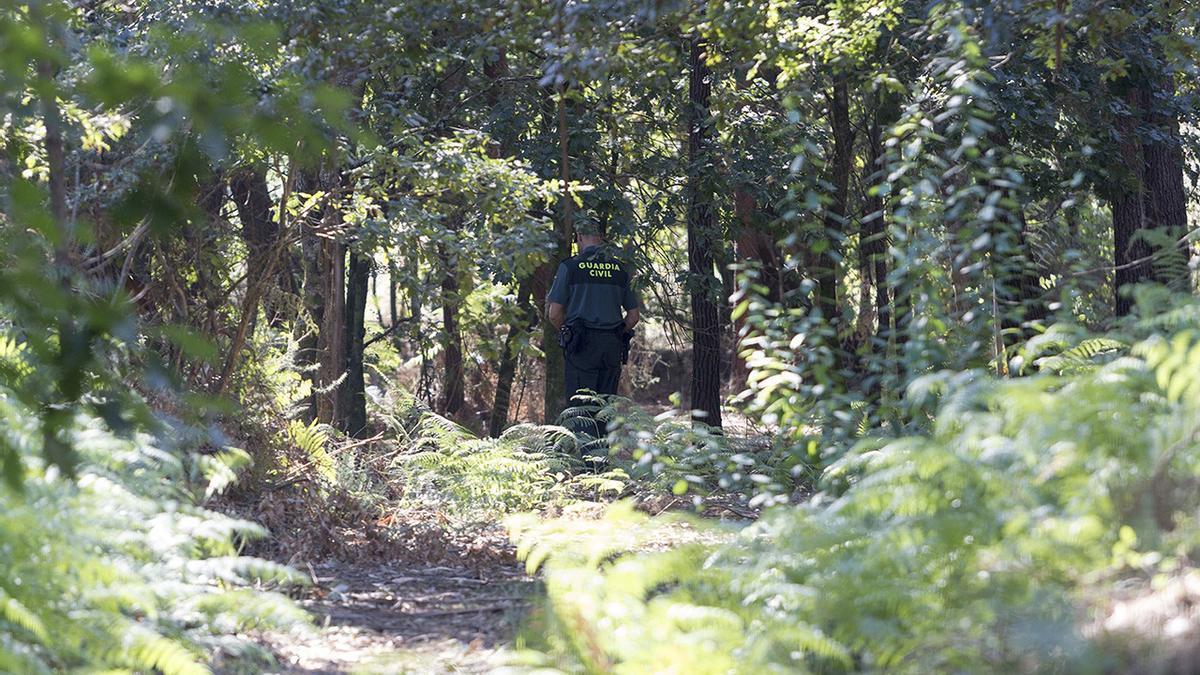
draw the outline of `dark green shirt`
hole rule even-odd
[[[624,322],[624,312],[639,307],[639,299],[630,286],[630,276],[627,266],[618,260],[612,247],[602,245],[588,247],[578,255],[568,259],[560,264],[548,295],[549,302],[565,305],[566,311],[565,321],[569,324],[582,324],[588,328],[604,330],[617,328]]]

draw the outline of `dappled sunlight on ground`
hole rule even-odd
[[[311,566],[317,582],[301,599],[301,604],[315,615],[320,631],[303,634],[267,634],[261,638],[277,657],[281,673],[423,672],[488,672],[503,664],[516,628],[534,597],[536,582],[525,575],[515,562],[509,565],[497,564],[487,568],[388,564],[372,566],[341,565],[333,563]]]

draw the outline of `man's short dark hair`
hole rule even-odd
[[[577,221],[575,231],[577,235],[585,236],[588,235],[605,237],[606,233],[606,228],[604,223],[597,219],[589,216],[588,218]]]

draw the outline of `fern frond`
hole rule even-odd
[[[204,494],[206,498],[223,493],[226,489],[236,481],[239,472],[249,466],[253,462],[250,454],[239,448],[228,447],[214,455],[199,455],[198,460],[202,473],[207,483]]]
[[[144,670],[156,670],[166,675],[210,675],[211,671],[205,666],[198,662],[193,654],[176,641],[132,625],[126,639],[125,652],[131,664]]]
[[[1104,337],[1097,337],[1084,340],[1073,347],[1053,356],[1045,357],[1036,361],[1036,365],[1049,372],[1061,373],[1070,370],[1094,366],[1097,359],[1103,356],[1111,356],[1127,349],[1129,345],[1121,341]]]
[[[25,630],[29,633],[39,642],[45,644],[48,640],[48,635],[45,625],[39,617],[27,608],[18,600],[7,593],[4,589],[0,587],[0,618]]]

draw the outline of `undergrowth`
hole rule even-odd
[[[912,383],[908,398],[939,401],[927,432],[898,438],[869,437],[826,470],[819,494],[802,506],[774,508],[729,543],[700,543],[666,551],[638,552],[636,544],[614,537],[615,526],[579,529],[571,522],[515,521],[513,535],[531,568],[544,568],[548,595],[540,624],[544,637],[530,637],[529,663],[568,671],[729,673],[794,672],[1109,672],[1130,668],[1129,655],[1108,649],[1108,638],[1084,630],[1097,608],[1088,605],[1119,580],[1162,579],[1185,573],[1200,544],[1195,514],[1200,502],[1200,321],[1190,300],[1100,338],[1063,330],[1025,350],[1031,377],[1003,380],[975,370],[934,373]],[[650,527],[654,520],[626,511],[621,530]]]
[[[591,474],[578,456],[576,436],[563,427],[521,424],[510,427],[497,438],[478,438],[461,426],[434,413],[427,412],[420,416],[410,435],[410,451],[397,455],[393,466],[404,487],[405,501],[399,507],[418,505],[437,508],[466,521],[492,522],[504,514],[534,510],[584,497],[599,498],[616,494],[625,488],[627,475],[618,468]]]
[[[18,451],[24,467],[21,489],[0,485],[0,629],[0,671],[18,673],[60,672],[80,668],[107,668],[114,672],[206,673],[210,662],[229,670],[262,668],[270,657],[240,635],[250,630],[287,627],[307,623],[306,615],[285,597],[267,589],[304,581],[286,567],[238,553],[243,540],[266,535],[261,526],[208,510],[199,503],[224,489],[248,460],[248,454],[230,447],[215,454],[195,454],[162,440],[194,437],[184,428],[165,428],[161,438],[141,432],[118,438],[95,418],[80,414],[69,429],[69,441],[80,457],[75,482],[41,460],[35,417],[6,390],[0,388],[0,434],[5,445]]]
[[[764,435],[744,437],[726,435],[720,430],[695,421],[675,407],[654,416],[632,401],[621,397],[606,400],[590,399],[585,405],[567,411],[566,415],[582,415],[589,410],[605,423],[608,433],[601,441],[586,439],[602,448],[609,465],[619,469],[651,490],[669,491],[677,495],[691,494],[699,502],[703,496],[716,492],[739,495],[756,505],[779,501],[798,485],[808,479],[809,466],[777,438]]]

